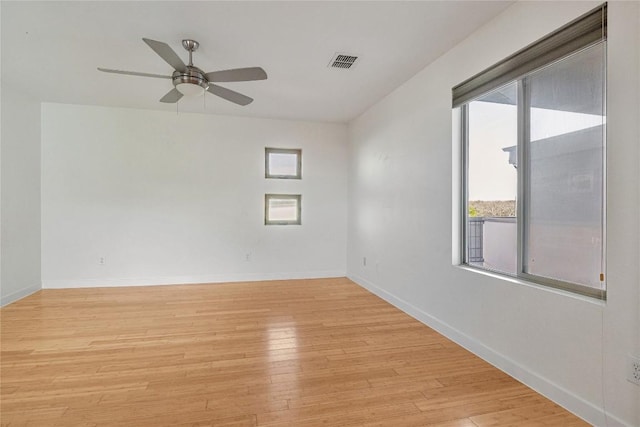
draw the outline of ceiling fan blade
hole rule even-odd
[[[118,74],[138,76],[146,77],[161,78],[170,79],[173,77],[171,76],[170,76],[154,74],[138,72],[126,71],[121,70],[107,69],[98,67],[97,69],[102,72]]]
[[[153,40],[145,38],[142,40],[152,49],[164,60],[176,70],[181,72],[185,72],[186,66],[184,63],[171,47],[166,43]]]
[[[231,69],[206,73],[207,79],[211,82],[228,82],[247,81],[262,80],[267,79],[267,73],[260,67],[252,67],[246,68]]]
[[[183,94],[179,92],[176,88],[173,88],[173,89],[163,96],[160,100],[160,102],[167,103],[175,103],[179,101],[182,98]]]
[[[243,106],[250,104],[254,100],[249,97],[234,91],[214,84],[210,84],[207,90],[211,93],[229,101],[237,104]]]

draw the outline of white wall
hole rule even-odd
[[[346,272],[346,125],[327,124],[69,105],[44,103],[42,109],[42,265],[43,287],[110,286],[145,284],[186,283],[339,276]],[[303,180],[265,180],[264,175],[264,146],[303,149]],[[264,193],[302,193],[302,226],[264,226]]]
[[[2,85],[1,134],[1,204],[0,275],[0,305],[5,305],[36,291],[41,288],[40,264],[40,104],[21,91],[3,80]]]
[[[605,425],[601,408],[608,410],[608,425],[640,425],[640,388],[625,380],[626,356],[640,350],[639,299],[639,205],[640,133],[638,126],[640,97],[638,85],[640,40],[637,2],[609,2],[608,85],[608,135],[607,268],[608,300],[604,305],[593,300],[472,271],[453,265],[459,248],[456,234],[459,185],[458,147],[452,143],[451,91],[452,87],[598,5],[594,2],[518,2],[430,65],[349,125],[349,175],[348,276],[596,425]]]

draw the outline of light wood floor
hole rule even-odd
[[[2,309],[1,418],[2,426],[97,426],[108,425],[131,426],[416,426],[578,426],[586,423],[348,280],[331,279],[199,285],[60,290],[44,290]]]

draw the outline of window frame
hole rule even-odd
[[[293,179],[302,180],[302,150],[300,149],[277,148],[269,147],[265,147],[265,179]],[[296,156],[296,167],[297,173],[294,175],[284,175],[270,174],[270,161],[269,163],[270,154],[291,154]]]
[[[459,131],[461,177],[460,202],[460,253],[459,258],[460,264],[467,268],[511,278],[520,279],[529,283],[566,291],[606,301],[606,283],[605,279],[606,259],[606,205],[607,201],[606,180],[607,169],[606,154],[606,120],[603,124],[602,183],[602,269],[600,277],[601,289],[557,279],[531,274],[524,271],[525,257],[527,250],[525,246],[526,206],[531,195],[527,190],[530,174],[528,152],[530,148],[530,99],[531,89],[529,80],[531,75],[537,71],[552,65],[584,50],[602,43],[605,51],[603,81],[603,113],[606,118],[606,3],[585,15],[593,15],[595,11],[601,10],[604,15],[602,37],[598,40],[589,42],[520,75],[513,76],[508,80],[498,80],[499,83],[492,87],[482,72],[462,83],[452,90],[454,112],[458,109]],[[469,258],[469,211],[469,104],[477,99],[517,81],[517,185],[516,208],[517,242],[517,269],[515,274],[471,264]],[[486,70],[489,74],[507,60],[505,60]],[[565,31],[574,23],[571,23],[557,31]],[[518,53],[527,53],[527,47]],[[541,40],[554,37],[554,33]],[[536,48],[538,43],[534,43],[530,47]],[[474,90],[472,97],[467,94]],[[512,61],[517,54],[508,59]],[[475,84],[476,88],[468,89]],[[580,22],[581,17],[574,22]]]
[[[266,193],[264,200],[264,225],[302,225],[301,216],[301,202],[302,194],[280,194]],[[296,220],[273,220],[269,219],[269,200],[274,199],[296,200],[297,204],[296,215],[297,216]]]

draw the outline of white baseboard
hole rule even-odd
[[[425,312],[408,302],[394,295],[363,278],[356,275],[347,275],[349,279],[435,330],[504,372],[578,416],[594,426],[621,427],[633,427],[620,419],[609,414],[605,415],[602,409],[567,390],[550,380],[541,376],[506,356],[497,352],[471,337]]]
[[[4,306],[14,302],[36,292],[42,289],[41,285],[34,285],[27,287],[11,293],[0,298],[0,306]]]
[[[61,280],[57,279],[53,280],[43,280],[41,288],[46,289],[85,288],[108,287],[145,286],[162,285],[192,284],[238,282],[273,280],[311,279],[318,278],[345,277],[345,271],[331,270],[327,271],[299,272],[277,273],[252,273],[220,274],[196,276],[143,277],[132,278],[74,279]]]

